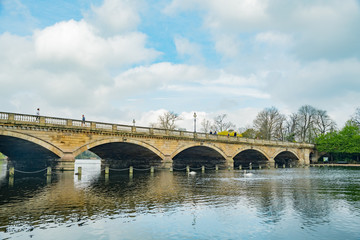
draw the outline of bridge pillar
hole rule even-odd
[[[310,163],[318,163],[318,159],[320,158],[321,154],[317,151],[315,151],[315,152],[312,156],[310,160]]]
[[[270,158],[267,164],[269,168],[275,168],[275,162],[274,158]]]
[[[299,166],[305,166],[310,164],[310,150],[308,149],[301,149],[300,151],[298,163]]]
[[[309,149],[305,149],[303,150],[304,152],[303,165],[310,165],[310,151]]]
[[[229,158],[229,155],[226,159],[226,167],[229,169],[233,169],[234,167],[234,161],[232,157],[230,156]]]
[[[39,122],[40,125],[45,125],[46,121],[45,122],[45,117],[41,116],[40,115]]]
[[[160,168],[167,169],[169,169],[173,167],[173,161],[170,155],[166,156],[165,157],[162,161],[162,165],[161,163]]]
[[[55,168],[56,170],[69,171],[74,171],[75,161],[75,156],[71,153],[65,153],[63,157],[57,160],[57,164]]]

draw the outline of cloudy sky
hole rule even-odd
[[[137,125],[147,126],[152,122],[156,122],[157,116],[167,109],[182,115],[179,127],[193,130],[193,112],[197,113],[199,122],[205,118],[210,119],[219,114],[228,114],[228,118],[239,127],[250,126],[257,113],[267,107],[275,106],[284,114],[296,112],[299,107],[306,104],[325,110],[341,127],[360,104],[360,0],[354,0],[156,0],[0,0],[0,111],[35,114],[36,108],[40,107],[42,115],[80,119],[83,113],[89,120],[128,124],[135,118]]]

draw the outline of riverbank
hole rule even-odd
[[[316,164],[310,164],[311,167],[326,167],[324,166],[329,167],[360,167],[360,164],[344,163],[345,164],[333,163],[329,163],[325,164],[323,163],[320,163]]]

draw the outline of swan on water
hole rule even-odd
[[[244,176],[252,176],[254,174],[250,172],[248,174],[246,170],[244,170]]]

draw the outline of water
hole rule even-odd
[[[76,166],[83,166],[81,179],[72,172],[56,173],[50,180],[42,173],[34,175],[17,173],[12,184],[6,176],[2,165],[0,180],[0,239],[169,239],[324,239],[360,239],[360,168],[313,168],[253,170],[249,176],[240,171],[211,171],[189,175],[184,172],[157,171],[153,174],[135,171],[133,177],[129,177],[127,172],[111,172],[107,179],[101,171],[100,165],[85,161]]]

